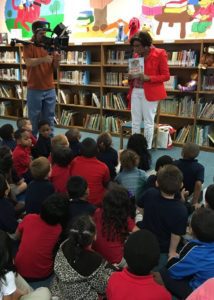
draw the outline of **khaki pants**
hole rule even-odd
[[[25,295],[20,298],[22,300],[51,300],[51,294],[48,288],[42,287],[35,290],[33,290],[25,280],[18,274],[16,277],[16,284],[17,288],[23,291],[27,290],[28,292],[29,293]]]

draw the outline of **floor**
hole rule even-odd
[[[199,155],[198,160],[205,168],[205,178],[204,187],[208,186],[214,182],[214,152],[209,152],[201,151]],[[168,150],[163,149],[163,150],[159,149],[155,150],[152,151],[152,168],[154,168],[155,163],[157,159],[158,158],[163,155],[169,155],[173,158],[176,159],[180,158],[181,152],[181,148],[179,147],[173,147],[172,149]],[[0,117],[0,127],[4,124],[9,123],[13,125],[15,130],[16,129],[16,125],[15,121],[2,119]],[[81,132],[82,136],[82,140],[83,139],[87,137],[97,138],[97,134],[94,134],[85,132]],[[119,148],[119,138],[117,137],[113,137],[113,147],[118,150]],[[55,128],[55,134],[65,133],[66,129]],[[124,141],[124,146],[126,146],[126,138]]]

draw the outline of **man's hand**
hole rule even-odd
[[[43,62],[48,63],[50,63],[50,65],[53,61],[53,56],[52,55],[48,55],[44,57],[43,58]]]
[[[55,68],[57,68],[59,65],[61,58],[61,54],[59,52],[55,51],[54,50],[53,57],[53,63]]]

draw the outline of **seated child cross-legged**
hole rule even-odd
[[[113,266],[109,264],[97,253],[91,249],[92,243],[96,235],[96,227],[90,216],[82,215],[75,219],[70,229],[70,237],[63,243],[62,243],[58,251],[55,259],[54,268],[55,277],[51,285],[51,290],[52,296],[60,297],[57,299],[100,299],[98,295],[104,295],[108,279],[113,270]]]
[[[45,157],[39,157],[31,162],[30,167],[31,174],[33,179],[29,185],[28,185],[25,198],[25,204],[26,212],[27,214],[32,213],[30,214],[35,213],[39,214],[41,211],[42,204],[46,198],[54,193],[54,187],[53,185],[48,179],[49,174],[51,169],[49,160]]]
[[[33,149],[33,157],[36,158],[42,156],[46,157],[48,158],[50,154],[51,150],[51,128],[49,122],[45,120],[41,120],[38,124],[39,136],[36,144],[34,148]]]
[[[149,230],[155,234],[159,242],[161,254],[158,268],[162,267],[167,261],[168,255],[170,256],[175,254],[181,238],[186,232],[187,222],[188,216],[186,207],[178,196],[182,185],[183,176],[180,170],[176,166],[170,165],[166,165],[157,172],[157,184],[159,188],[151,188],[146,191],[138,202],[138,207],[143,209],[143,220],[141,224],[137,223],[137,225],[148,230]]]
[[[127,268],[125,268],[120,272],[114,272],[109,279],[106,292],[108,300],[128,300],[132,299],[136,300],[140,300],[144,299],[149,300],[170,300],[171,296],[169,292],[162,286],[160,284],[156,283],[151,272],[154,267],[158,264],[160,253],[159,244],[156,237],[149,231],[145,229],[135,232],[129,236],[124,246],[124,257],[127,263]]]
[[[10,124],[5,124],[1,127],[0,128],[0,137],[2,140],[0,144],[2,145],[0,146],[5,146],[9,147],[12,152],[14,150],[16,146],[16,142],[14,138],[14,129],[12,125]]]
[[[78,128],[72,128],[67,131],[66,130],[65,136],[67,137],[69,144],[69,146],[73,153],[74,157],[80,155],[81,148],[81,144],[80,142],[81,136],[80,132]]]
[[[194,212],[191,222],[191,226],[193,239],[184,246],[180,253],[171,258],[168,262],[166,268],[163,268],[160,272],[163,281],[167,289],[174,295],[180,299],[184,299],[208,279],[214,277],[214,211],[208,208],[200,208]]]
[[[20,275],[15,272],[15,267],[13,263],[12,254],[12,248],[11,241],[9,237],[6,232],[0,230],[0,276],[1,285],[0,286],[0,299],[6,300],[31,300],[35,299],[44,300],[51,300],[51,296],[50,291],[46,288],[42,288],[44,287],[39,288],[34,291]]]

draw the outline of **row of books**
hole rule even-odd
[[[107,52],[107,64],[119,64],[124,65],[128,64],[128,60],[131,56],[131,55],[130,51],[120,50],[116,50],[108,49]]]
[[[105,77],[106,75],[105,81],[106,85],[121,86],[122,86],[122,81],[128,78],[128,73],[118,72],[106,72]]]
[[[203,99],[199,99],[197,113],[197,118],[214,119],[214,103],[212,101],[208,102],[204,102],[206,101]]]
[[[60,63],[63,64],[76,64],[74,65],[83,64],[91,64],[91,52],[90,50],[86,50],[84,51],[61,51],[61,59]]]
[[[17,84],[18,85],[0,85],[0,97],[5,98],[11,98],[26,99],[27,93],[27,87],[25,86],[24,85],[22,89],[21,86]]]
[[[83,123],[84,128],[95,130],[99,131],[99,130],[112,132],[113,133],[119,133],[121,127],[124,122],[124,120],[114,116],[105,116],[107,115],[102,116],[99,114],[87,114],[84,120],[84,125]],[[102,129],[101,126],[101,120],[102,122]]]
[[[0,116],[17,116],[21,117],[22,115],[22,107],[18,102],[16,103],[9,101],[4,101],[0,102]]]
[[[17,68],[2,68],[4,69],[0,69],[0,79],[7,80],[20,80],[20,70]]]
[[[175,115],[183,117],[192,117],[194,116],[195,104],[194,100],[189,96],[185,96],[180,98],[176,97],[169,98],[169,96],[165,101],[161,101],[160,104],[160,113],[167,114]]]
[[[103,108],[111,109],[126,110],[127,108],[127,104],[126,95],[121,93],[113,94],[115,93],[108,93],[105,95],[103,95],[102,100]]]
[[[20,62],[19,53],[16,51],[1,51],[0,54],[0,63],[18,63]]]
[[[212,74],[208,75],[204,75],[202,79],[202,90],[214,90],[214,75]]]
[[[170,65],[181,66],[194,67],[198,65],[199,57],[199,52],[194,50],[188,49],[190,50],[185,50],[177,51],[167,52],[168,58],[168,64]]]
[[[75,116],[79,113],[72,110],[63,110],[61,116],[60,120],[60,124],[64,126],[74,126],[75,124],[74,116]]]
[[[97,95],[94,93],[89,92],[85,91],[80,91],[77,93],[73,93],[70,89],[66,89],[62,90],[63,89],[59,90],[60,99],[60,103],[69,104],[79,105],[88,106],[94,106],[99,108],[100,106],[100,101]]]
[[[195,133],[194,142],[201,146],[214,146],[214,126],[212,125],[207,125],[203,126],[200,125],[196,126]]]
[[[60,71],[59,74],[59,81],[62,83],[79,84],[86,85],[90,83],[90,72],[86,70],[87,71],[80,71],[77,70],[73,71]]]
[[[178,80],[177,76],[175,75],[171,75],[169,80],[165,82],[164,83],[165,89],[168,90],[175,90],[177,88]]]
[[[193,129],[194,129],[193,125],[188,125],[184,127],[179,130],[178,129],[178,133],[176,137],[175,142],[181,143],[190,142],[192,141],[193,135]]]

